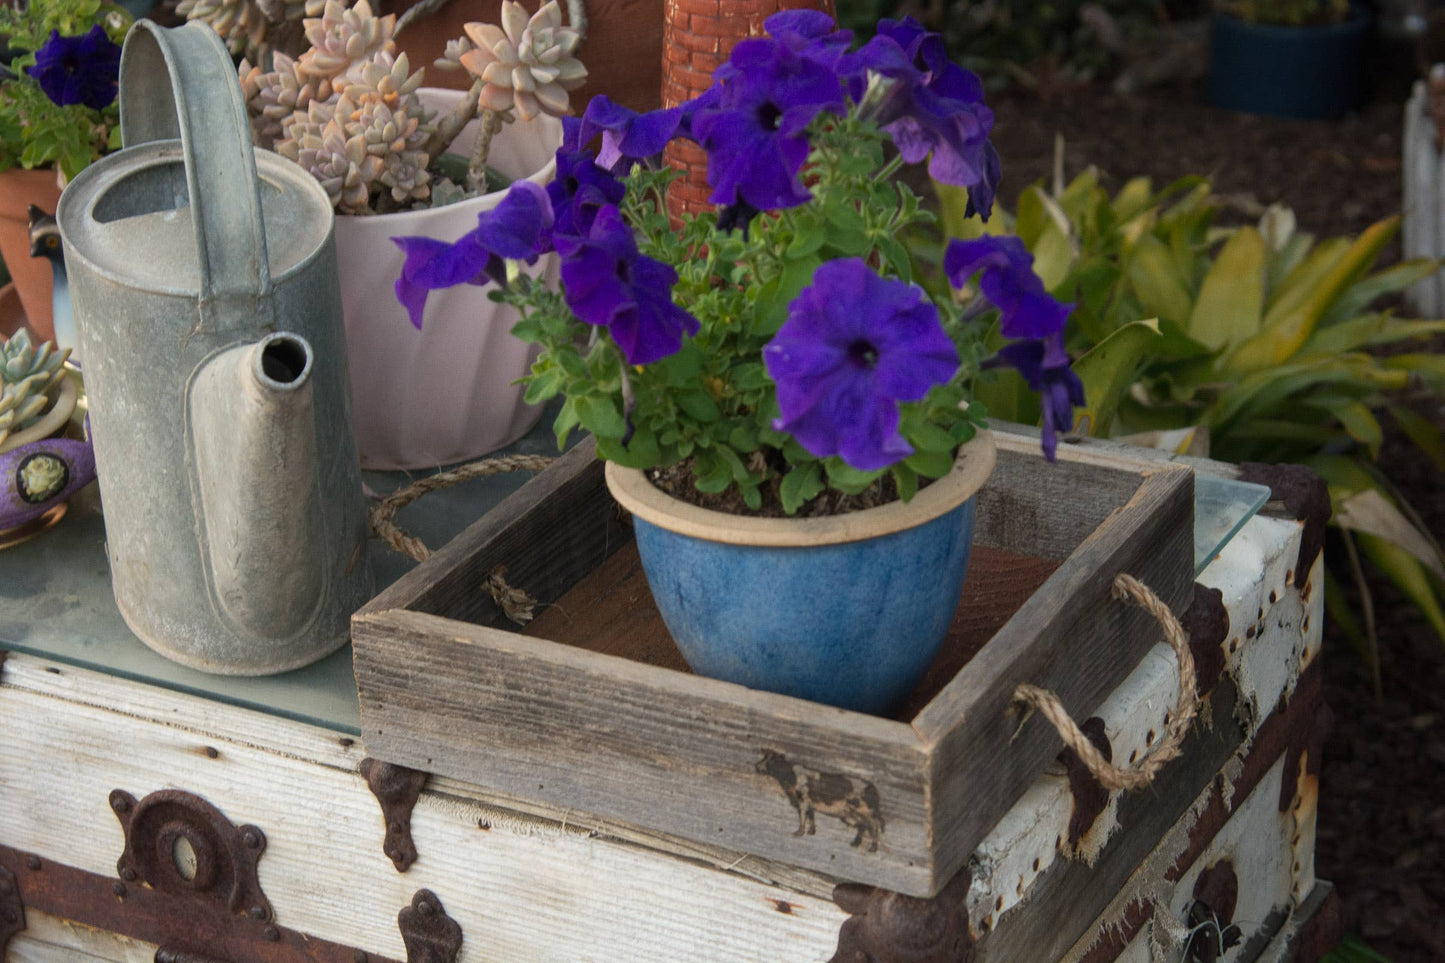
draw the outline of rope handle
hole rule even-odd
[[[516,471],[543,471],[555,461],[553,457],[528,455],[512,455],[479,460],[418,480],[381,499],[369,512],[369,521],[372,531],[396,551],[422,563],[433,553],[420,539],[405,532],[395,522],[396,513],[425,494],[477,478]],[[507,584],[505,565],[499,565],[487,574],[482,586],[508,619],[518,624],[525,624],[531,620],[539,603],[524,591]]]
[[[407,555],[418,562],[425,561],[433,553],[420,539],[410,535],[398,527],[394,520],[397,512],[426,494],[477,478],[516,471],[543,471],[556,460],[548,456],[512,455],[479,460],[416,481],[383,498],[369,510],[369,520],[372,530],[397,552]]]
[[[1074,720],[1054,693],[1027,683],[1018,684],[1011,702],[1039,712],[1054,726],[1063,740],[1105,789],[1133,791],[1150,785],[1161,768],[1180,755],[1180,747],[1197,713],[1199,705],[1195,665],[1187,633],[1168,606],[1148,587],[1132,576],[1121,572],[1113,581],[1112,594],[1114,598],[1140,605],[1158,621],[1177,658],[1179,670],[1179,693],[1172,719],[1168,722],[1162,739],[1131,768],[1119,767],[1110,763]]]

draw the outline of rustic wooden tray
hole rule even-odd
[[[353,639],[363,741],[371,756],[540,801],[914,895],[933,896],[961,868],[976,845],[1058,753],[1061,743],[1045,720],[1022,720],[1009,704],[1018,682],[1051,688],[1081,721],[1121,682],[1162,635],[1146,612],[1110,598],[1113,576],[1127,570],[1180,612],[1192,594],[1193,472],[1183,467],[1060,449],[1058,464],[1044,463],[1034,439],[998,434],[998,467],[979,497],[974,556],[948,643],[900,718],[878,718],[691,675],[670,642],[642,578],[627,521],[608,495],[590,441],[574,449],[365,607],[353,620]],[[508,581],[547,606],[525,632],[506,620],[481,585],[502,564]]]

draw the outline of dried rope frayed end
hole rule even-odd
[[[1144,584],[1128,574],[1120,573],[1112,583],[1113,598],[1140,605],[1159,622],[1179,662],[1179,693],[1175,708],[1161,740],[1132,768],[1116,766],[1109,762],[1073,719],[1055,694],[1024,682],[1016,687],[1012,702],[1039,712],[1053,725],[1065,743],[1106,790],[1134,791],[1149,786],[1162,767],[1180,755],[1180,747],[1198,711],[1196,671],[1187,633],[1167,605]]]
[[[509,620],[520,625],[524,625],[533,620],[539,603],[525,591],[513,587],[505,581],[506,565],[498,565],[488,575],[482,586]]]

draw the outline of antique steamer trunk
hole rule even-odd
[[[91,669],[36,652],[47,622],[64,623],[94,585],[47,566],[43,541],[0,557],[0,766],[0,930],[10,960],[734,961],[1313,960],[1330,944],[1328,886],[1314,880],[1312,859],[1320,741],[1321,517],[1295,478],[1273,478],[1278,497],[1198,575],[1173,538],[1188,527],[1192,473],[1114,445],[1067,448],[1067,484],[1088,486],[1097,515],[1031,516],[1037,554],[1022,550],[1022,525],[981,524],[982,556],[995,555],[994,575],[971,576],[971,591],[997,612],[956,627],[978,654],[941,667],[904,722],[728,694],[659,657],[646,665],[647,620],[599,596],[630,592],[627,526],[597,497],[585,457],[566,458],[377,599],[356,624],[359,715],[305,711],[307,701],[200,695]],[[1009,687],[1020,672],[1059,692],[1089,734],[1120,765],[1143,756],[1163,733],[1179,687],[1174,655],[1144,614],[1118,604],[1033,616],[1057,594],[1096,591],[1094,575],[1071,577],[1081,549],[1092,559],[1167,560],[1156,586],[1190,626],[1203,706],[1179,757],[1142,793],[1103,791],[1041,719],[1009,715],[976,728],[1002,734],[979,762],[938,717],[940,699],[982,667]],[[879,792],[878,849],[823,801],[813,803],[812,830],[757,750],[781,753],[800,771],[833,772]],[[552,605],[527,633],[503,629],[474,590],[501,563],[511,584]],[[1015,478],[992,496],[1019,518],[1031,509]],[[979,765],[981,790],[948,782],[958,766]],[[1030,473],[1021,442],[1004,471]],[[600,539],[582,533],[587,515],[603,524]],[[581,629],[611,626],[606,646]],[[608,699],[628,710],[606,726]],[[1031,657],[1030,639],[1048,636],[1049,648]],[[947,807],[964,796],[976,800],[969,813]],[[76,569],[104,557],[98,544]]]

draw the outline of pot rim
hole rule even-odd
[[[738,515],[707,509],[677,499],[656,488],[642,470],[627,468],[610,461],[605,464],[605,481],[615,500],[635,516],[666,530],[708,541],[762,547],[801,547],[840,544],[886,535],[922,525],[963,504],[981,489],[995,466],[996,448],[992,432],[982,428],[974,438],[960,447],[951,472],[919,491],[910,502],[898,501],[845,514],[810,518],[769,518]]]
[[[1354,34],[1367,27],[1373,20],[1369,7],[1351,0],[1345,19],[1331,23],[1299,24],[1272,23],[1249,20],[1224,11],[1214,11],[1213,18],[1215,22],[1228,24],[1232,29],[1263,35],[1296,38],[1308,33],[1317,38],[1329,34]]]

